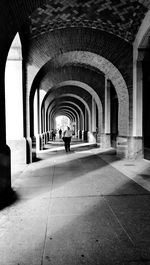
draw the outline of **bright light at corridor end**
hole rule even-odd
[[[64,131],[65,130],[67,126],[71,127],[71,123],[70,119],[66,116],[62,115],[58,116],[55,118],[56,125],[56,129],[60,129],[60,128]]]

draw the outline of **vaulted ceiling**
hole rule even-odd
[[[19,32],[23,43],[24,59],[27,65],[33,65],[40,70],[48,61],[52,60],[61,54],[72,51],[86,51],[101,55],[115,65],[124,76],[125,80],[130,82],[130,86],[132,86],[131,64],[132,60],[132,44],[144,17],[150,7],[150,2],[146,0],[85,0],[42,0],[39,5],[23,24]]]
[[[29,33],[32,38],[52,30],[57,29],[69,27],[84,27],[98,29],[114,34],[130,42],[133,42],[138,29],[145,14],[150,6],[150,1],[138,0],[89,0],[85,1],[81,0],[49,0],[38,8],[33,13],[29,18],[28,22],[30,27]]]

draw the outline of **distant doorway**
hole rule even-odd
[[[64,129],[65,131],[67,126],[71,127],[71,123],[70,119],[66,116],[62,115],[58,116],[55,118],[55,129],[58,131],[61,129],[63,133]]]

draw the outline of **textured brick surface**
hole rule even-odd
[[[28,71],[29,81],[29,87],[30,87],[34,77],[38,70],[51,59],[53,58],[53,63],[55,62],[55,58],[65,53],[73,51],[83,51],[90,52],[95,54],[100,55],[105,58],[109,61],[120,71],[124,78],[128,86],[132,86],[132,46],[126,42],[118,38],[113,35],[91,29],[78,29],[73,28],[60,30],[46,34],[35,40],[29,41],[30,47],[26,46],[26,52],[25,60],[28,65]],[[107,66],[102,67],[106,72],[108,74]],[[111,68],[109,72],[112,72],[112,76],[115,76]],[[85,53],[84,55],[84,65],[86,62]],[[73,63],[73,58],[71,54],[70,59]],[[66,60],[65,56],[62,60]],[[95,58],[95,66],[97,61]],[[46,67],[45,71],[49,70]]]
[[[71,96],[66,96],[65,94],[60,97],[58,95],[57,98],[52,93],[49,98],[46,106],[48,107],[52,104],[51,103],[55,102],[57,105],[57,102],[66,101],[72,102],[76,104],[82,111],[84,113],[85,108],[82,102],[76,98],[75,99],[72,94],[72,98]]]
[[[9,0],[11,1],[0,0],[0,7],[1,12],[0,23],[0,29],[1,33],[0,40],[0,55],[4,60],[12,40],[16,33],[23,27],[24,32],[31,32],[31,37],[43,33],[50,29],[54,28],[70,26],[76,26],[85,27],[83,26],[98,28],[111,32],[129,40],[133,40],[146,11],[150,8],[150,4],[148,0],[134,0],[130,1],[124,0],[108,0],[106,1],[102,0],[90,1],[92,0],[84,1],[74,0],[69,1],[65,0],[58,1],[46,0]]]
[[[107,31],[119,36],[129,41],[133,41],[138,28],[144,15],[147,10],[146,6],[149,6],[148,1],[140,1],[134,0],[130,1],[124,0],[89,0],[85,1],[79,0],[63,0],[59,1],[55,0],[53,1],[48,1],[46,4],[39,8],[37,10],[31,17],[31,29],[32,37],[36,37],[37,35],[54,29],[68,27],[90,27],[99,29]]]
[[[125,87],[132,88],[132,73],[131,69],[132,61],[132,48],[130,45],[111,35],[109,40],[108,34],[102,34],[93,30],[82,29],[78,30],[73,29],[71,30],[63,30],[60,35],[57,30],[56,36],[54,33],[49,35],[50,36],[45,36],[45,41],[39,39],[31,48],[32,52],[33,50],[32,57],[34,60],[31,61],[40,66],[44,61],[48,60],[48,56],[55,56],[53,60],[42,68],[40,73],[39,80],[48,72],[47,76],[51,79],[51,73],[57,74],[64,71],[60,69],[65,66],[73,68],[78,65],[80,66],[80,71],[82,72],[82,67],[88,69],[88,78],[92,80],[90,80],[90,84],[93,88],[97,89],[101,87],[99,83],[95,86],[93,83],[93,69],[97,75],[102,71],[112,80],[114,85],[117,90],[118,96],[122,104],[122,108],[119,112],[120,119],[122,123],[120,127],[121,134],[126,135],[128,130],[127,128],[128,112],[128,93]],[[81,50],[90,51],[91,56],[85,52],[80,52],[78,56],[78,52],[73,52],[65,53],[68,50]],[[81,81],[86,82],[86,77],[83,76],[77,73],[76,78]],[[48,88],[51,86],[48,80],[45,79],[44,86]],[[119,69],[126,82],[126,85],[120,75],[119,76]],[[60,53],[61,50],[64,53],[57,57],[55,55]],[[68,75],[69,78],[73,78],[73,73]],[[103,57],[97,57],[99,56],[95,54],[101,54]],[[105,61],[104,57],[108,59],[109,61]],[[41,61],[37,60],[41,57]],[[37,83],[35,83],[35,87],[37,87]],[[60,66],[60,68],[57,72],[57,70]],[[113,64],[109,62],[110,60]],[[36,48],[34,51],[34,47]],[[39,54],[41,55],[39,58]],[[115,70],[115,66],[117,67]]]
[[[102,57],[95,55],[82,52],[76,53],[65,55],[51,63],[45,66],[41,72],[41,78],[44,78],[40,85],[41,88],[47,91],[52,87],[57,85],[57,83],[69,80],[77,80],[84,83],[89,85],[97,94],[100,98],[103,106],[104,102],[104,78],[100,71],[101,68],[104,72],[113,82],[116,89],[119,100],[119,132],[123,135],[128,135],[129,111],[129,101],[127,88],[125,83],[117,69]],[[37,82],[34,87],[37,88]],[[64,93],[63,89],[61,93]]]
[[[92,97],[91,97],[90,93],[85,90],[81,87],[73,86],[62,86],[60,87],[55,90],[51,89],[53,90],[48,94],[47,99],[48,97],[48,102],[51,102],[55,97],[56,101],[57,102],[58,102],[62,100],[62,98],[66,97],[66,94],[72,94],[72,96],[75,95],[77,95],[84,99],[87,102],[91,102]],[[68,95],[67,98],[69,98]]]
[[[57,68],[57,70],[53,72],[47,74],[43,80],[40,85],[41,88],[47,90],[47,91],[52,87],[56,85],[61,82],[69,80],[73,80],[80,81],[87,84],[94,89],[99,96],[103,99],[104,97],[104,76],[93,71],[91,71],[87,68],[81,67],[77,65],[72,65],[70,66],[65,66],[61,68]]]
[[[98,54],[103,54],[105,58],[106,58],[113,62],[117,61],[115,54],[117,49],[118,54],[119,58],[122,55],[122,60],[125,61],[127,59],[121,54],[126,51],[127,57],[130,52],[131,46],[119,38],[113,35],[106,32],[94,29],[83,28],[79,28],[68,28],[59,30],[55,30],[51,32],[47,32],[47,34],[44,34],[35,39],[29,41],[29,48],[25,41],[25,53],[27,50],[28,60],[29,64],[33,63],[38,66],[38,65],[42,66],[46,62],[57,55],[68,51],[77,50],[81,50],[94,52]],[[40,57],[41,54],[41,59]]]
[[[80,106],[84,112],[84,108],[85,108],[82,102],[74,97],[74,95],[76,95],[82,98],[88,105],[91,109],[92,98],[90,94],[86,91],[81,88],[77,87],[62,87],[57,89],[57,93],[50,93],[46,102],[48,102],[51,106],[51,104],[55,104],[57,106],[61,105],[61,104],[64,100],[67,101],[75,102]],[[71,96],[67,96],[67,94],[73,95]],[[48,105],[47,103],[46,105]],[[77,91],[74,91],[75,90]],[[66,105],[67,107],[67,104]],[[64,107],[65,109],[65,106]]]

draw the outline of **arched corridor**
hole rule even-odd
[[[147,234],[149,233],[148,219],[149,185],[150,137],[149,105],[150,66],[150,2],[145,0],[98,0],[92,1],[68,0],[1,0],[0,30],[1,34],[0,51],[0,203],[2,218],[4,226],[0,234],[4,240],[1,245],[3,251],[9,241],[8,251],[12,250],[12,238],[16,233],[16,244],[22,245],[23,261],[15,250],[8,258],[0,252],[0,260],[8,265],[25,264],[59,264],[62,258],[62,264],[128,264],[144,262],[149,264],[149,251]],[[28,229],[25,222],[29,223],[30,216],[37,220],[37,225],[27,232],[25,246],[18,235],[21,230],[21,219],[24,231]],[[44,217],[40,238],[37,237],[37,246],[34,241],[29,254],[28,242],[30,231],[35,237]],[[49,230],[52,226],[56,235],[56,242],[52,239],[48,244]],[[68,137],[68,145],[71,137],[71,151],[66,154],[67,146],[63,137]],[[10,233],[9,226],[13,226],[13,219],[16,224],[14,232]],[[56,119],[61,116],[66,117],[60,125]],[[62,219],[62,224],[55,222],[60,215]],[[76,234],[80,234],[84,237],[79,241]],[[70,126],[70,131],[66,133],[66,126]],[[57,214],[57,207],[62,207],[61,211]],[[62,237],[66,238],[66,245],[64,246]],[[69,217],[70,221],[65,220],[65,214]],[[102,234],[101,240],[95,237]],[[106,253],[115,253],[114,260],[112,255]],[[137,218],[137,230],[134,225]],[[51,247],[51,254],[46,253]],[[57,251],[61,252],[57,259]],[[46,208],[42,209],[43,201]],[[35,212],[32,217],[30,210]],[[6,217],[10,217],[10,224]],[[145,248],[146,254],[142,254]],[[95,219],[91,219],[92,214]],[[85,224],[83,228],[83,219]]]

